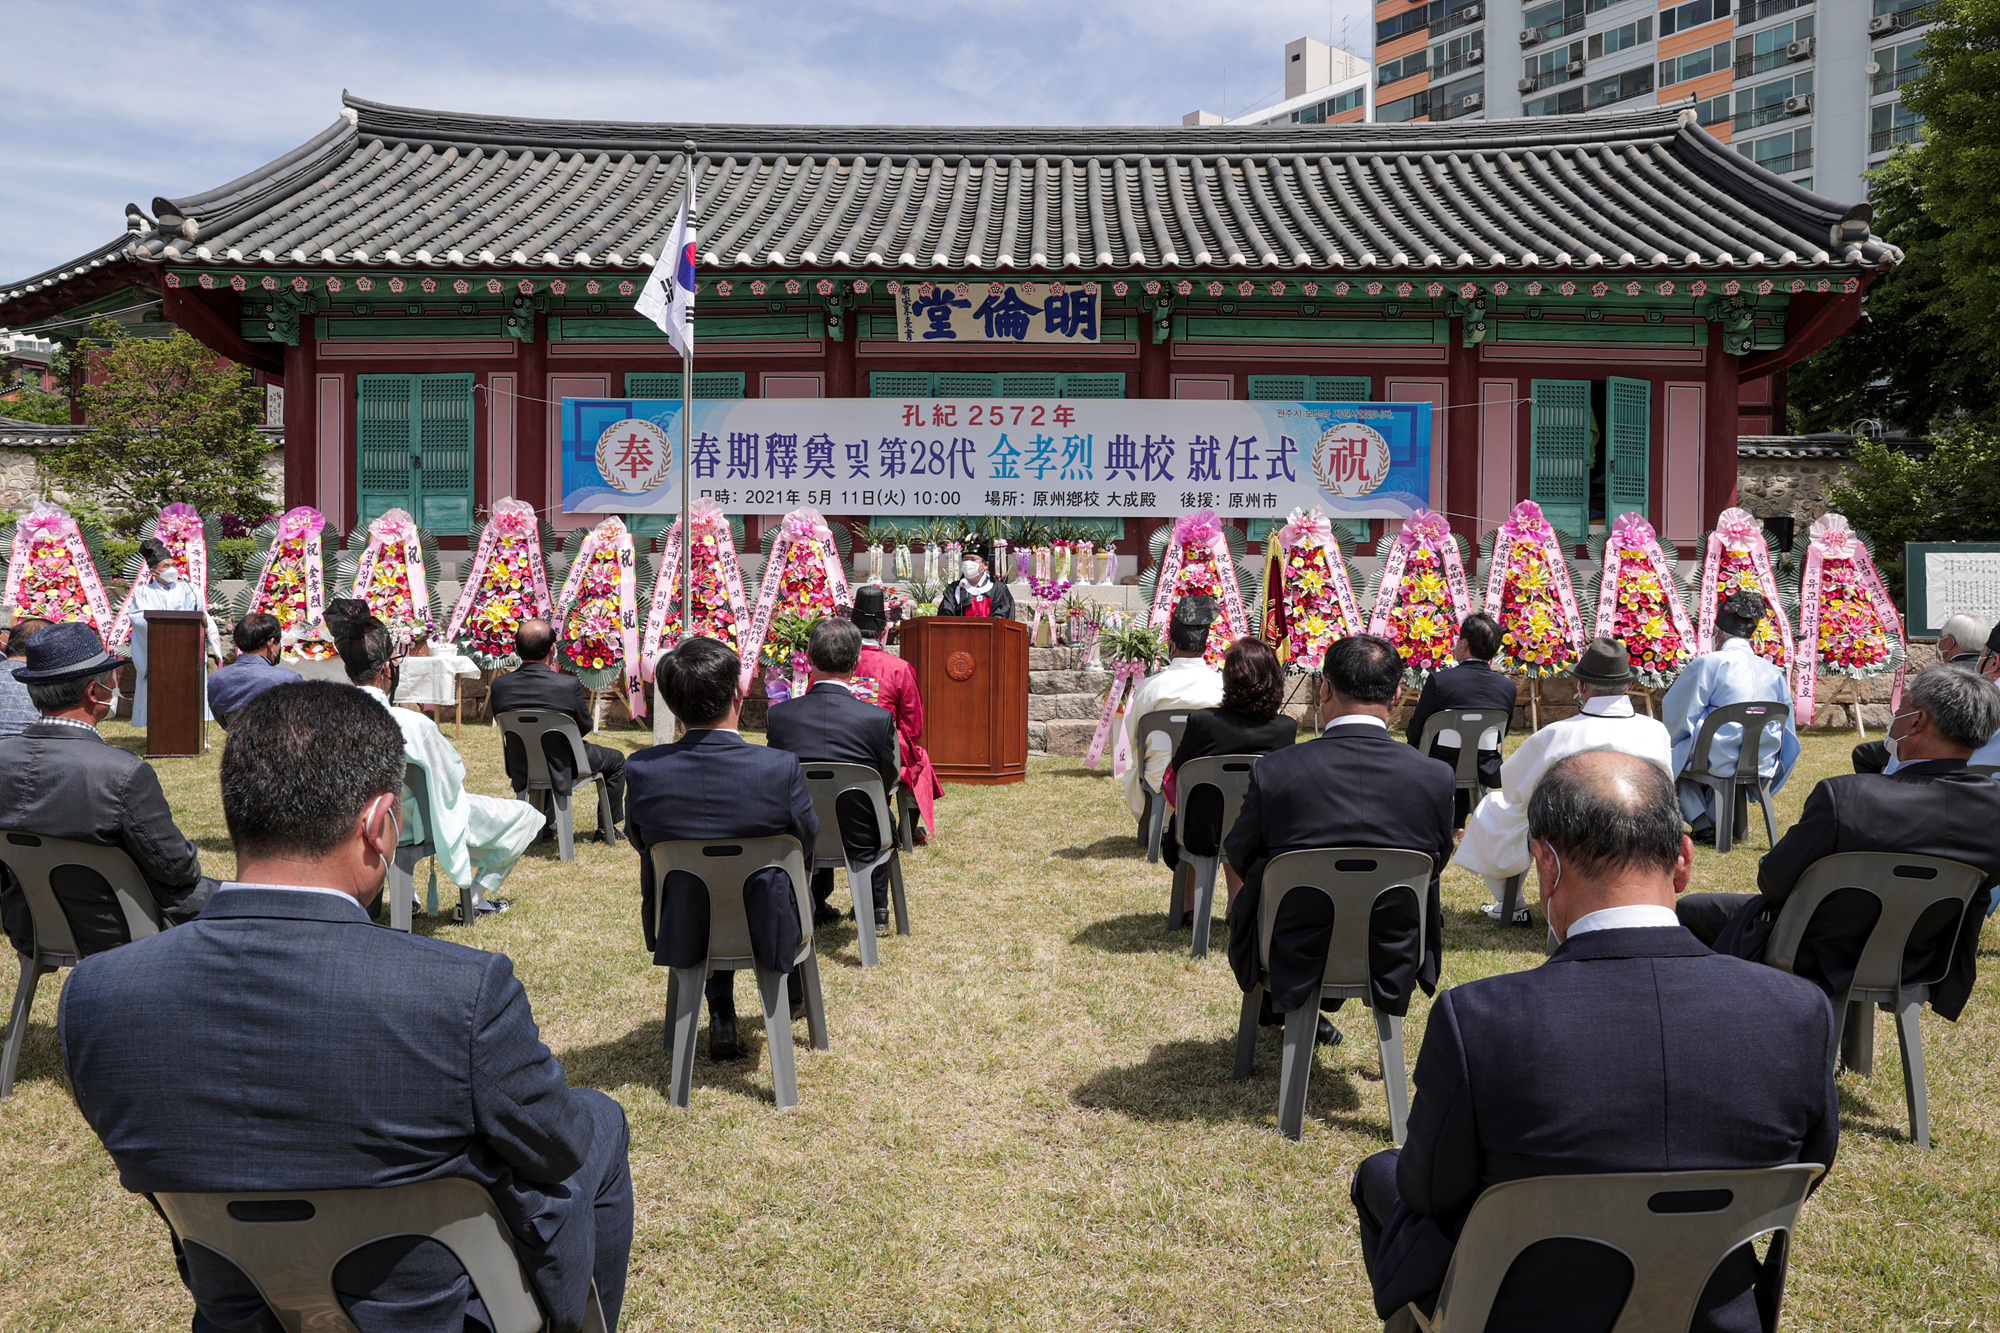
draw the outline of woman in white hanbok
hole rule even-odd
[[[141,544],[141,552],[147,566],[131,596],[131,654],[136,675],[133,703],[132,725],[142,728],[148,725],[148,681],[149,655],[146,613],[152,611],[206,611],[192,585],[182,580],[179,562],[163,543],[149,540]],[[213,720],[204,701],[203,721]]]

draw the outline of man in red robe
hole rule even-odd
[[[873,585],[856,589],[852,620],[863,636],[863,647],[851,685],[853,694],[893,713],[900,743],[901,783],[915,798],[921,818],[915,837],[922,842],[934,828],[935,799],[943,792],[929,758],[918,739],[924,727],[924,706],[913,668],[901,658],[887,653],[879,642],[887,623],[883,590]]]

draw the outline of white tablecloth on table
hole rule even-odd
[[[470,657],[434,653],[430,656],[405,658],[400,664],[399,684],[395,700],[398,705],[451,705],[457,701],[457,679],[461,677],[477,678],[481,671]]]

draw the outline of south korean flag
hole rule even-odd
[[[691,357],[693,337],[692,317],[695,303],[696,271],[696,230],[691,217],[695,209],[692,175],[663,253],[637,299],[635,309],[664,331],[683,357]]]

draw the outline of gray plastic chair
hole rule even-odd
[[[415,897],[414,869],[421,860],[436,857],[435,847],[429,835],[433,819],[427,772],[419,765],[406,762],[404,790],[421,814],[424,833],[419,841],[407,841],[416,831],[405,828],[405,840],[398,843],[384,889],[389,897],[389,928],[411,932]],[[460,888],[460,912],[468,926],[477,919],[474,889],[468,884]],[[426,914],[435,917],[438,910],[434,864],[426,905]]]
[[[768,837],[660,842],[648,848],[655,875],[655,938],[664,939],[666,876],[677,869],[700,879],[708,889],[710,926],[707,957],[697,966],[670,970],[667,1009],[673,1034],[670,1104],[685,1109],[691,1093],[695,1041],[706,977],[717,970],[755,970],[772,1064],[777,1108],[785,1111],[798,1103],[786,974],[766,971],[757,965],[751,944],[743,894],[746,881],[762,869],[779,868],[791,878],[802,939],[794,962],[803,977],[811,1045],[823,1051],[830,1046],[812,924],[812,908],[804,853],[797,839],[783,834]]]
[[[1776,845],[1775,822],[1771,802],[1771,781],[1759,774],[1762,756],[1782,742],[1773,740],[1764,730],[1774,721],[1782,725],[1791,710],[1788,705],[1773,700],[1722,705],[1707,715],[1699,731],[1687,765],[1678,777],[1710,788],[1717,817],[1715,824],[1715,848],[1718,853],[1729,853],[1736,838],[1748,836],[1748,797],[1753,790],[1761,804],[1767,828],[1767,842]],[[1715,735],[1722,727],[1735,724],[1742,733],[1736,765],[1731,772],[1715,772],[1708,767]]]
[[[154,1198],[184,1246],[198,1246],[223,1257],[250,1279],[285,1333],[358,1333],[333,1290],[332,1275],[343,1256],[375,1241],[400,1236],[426,1237],[446,1247],[464,1268],[498,1333],[539,1333],[546,1324],[499,1209],[486,1189],[468,1179],[448,1178],[386,1188],[287,1192],[158,1193]],[[604,1318],[594,1284],[584,1313],[584,1333],[604,1333]]]
[[[1156,710],[1140,716],[1135,735],[1135,751],[1131,761],[1139,767],[1139,783],[1148,796],[1150,813],[1147,840],[1147,862],[1158,863],[1160,859],[1166,807],[1163,794],[1147,782],[1145,775],[1145,752],[1149,737],[1156,733],[1165,733],[1169,739],[1169,752],[1179,747],[1190,713],[1195,710],[1183,708],[1176,710]]]
[[[1632,1264],[1633,1282],[1611,1333],[1686,1333],[1703,1289],[1721,1262],[1738,1247],[1775,1232],[1768,1260],[1774,1323],[1787,1261],[1790,1236],[1810,1186],[1826,1168],[1802,1163],[1759,1169],[1534,1177],[1503,1182],[1484,1189],[1468,1214],[1431,1318],[1408,1305],[1385,1325],[1386,1333],[1479,1333],[1485,1327],[1506,1272],[1521,1252],[1544,1239],[1569,1238],[1593,1241],[1618,1251]]]
[[[1874,1004],[1896,1015],[1912,1139],[1922,1148],[1931,1145],[1919,1015],[1934,985],[1947,975],[1957,930],[1965,929],[1965,907],[1986,876],[1980,869],[1954,860],[1893,853],[1849,852],[1823,858],[1806,869],[1781,908],[1766,948],[1765,962],[1789,972],[1815,909],[1829,894],[1848,887],[1874,894],[1881,904],[1880,914],[1858,958],[1851,987],[1833,999],[1839,1060],[1858,1073],[1873,1075]],[[1942,901],[1957,904],[1958,922],[1950,938],[1943,939],[1942,963],[1928,975],[1905,977],[1904,956],[1913,930],[1928,908]]]
[[[1276,918],[1285,898],[1293,892],[1321,893],[1334,903],[1334,921],[1319,997],[1357,1000],[1372,1010],[1369,939],[1372,908],[1380,896],[1400,889],[1414,892],[1417,910],[1416,938],[1423,940],[1423,919],[1432,863],[1428,856],[1410,851],[1363,848],[1298,850],[1273,857],[1264,869],[1257,930],[1257,983],[1245,997],[1240,1017],[1233,1077],[1240,1082],[1253,1074],[1259,1012],[1268,981],[1268,956]],[[1293,1140],[1300,1140],[1319,1011],[1317,1004],[1307,1004],[1285,1016],[1278,1117],[1280,1131]],[[1393,1142],[1400,1145],[1406,1137],[1409,1095],[1400,1017],[1374,1012]]]
[[[1525,906],[1525,882],[1527,871],[1509,877],[1504,881],[1500,923],[1501,928],[1512,928],[1514,924],[1514,914]]]
[[[589,783],[597,784],[599,834],[615,847],[619,834],[612,816],[608,785],[591,765],[575,720],[563,712],[516,710],[495,715],[504,736],[519,736],[526,753],[528,772],[526,798],[533,804],[537,793],[546,792],[553,803],[558,842],[558,859],[564,863],[574,860],[575,836],[571,802],[574,789]],[[574,768],[573,792],[556,792],[542,744],[543,735],[550,732],[566,735],[572,751]]]
[[[1181,845],[1181,859],[1192,866],[1196,881],[1192,929],[1191,957],[1204,959],[1208,954],[1216,885],[1222,858],[1220,843],[1234,825],[1247,792],[1256,755],[1224,755],[1196,758],[1177,771],[1175,817]],[[1217,853],[1205,855],[1189,851],[1187,844],[1187,811],[1193,790],[1202,785],[1219,791],[1223,803]],[[1171,880],[1168,919],[1170,929],[1178,929],[1183,903],[1178,874]]]
[[[910,936],[907,904],[900,860],[900,842],[878,771],[866,765],[849,763],[806,763],[803,771],[819,823],[819,837],[809,859],[809,870],[844,869],[848,877],[857,928],[857,948],[863,968],[878,965],[877,943],[873,927],[872,874],[880,865],[888,864],[897,935]],[[863,862],[848,861],[842,840],[837,809],[838,796],[850,790],[863,793],[875,808],[878,832],[878,854]]]
[[[131,941],[156,935],[162,928],[158,910],[141,872],[122,849],[16,831],[0,832],[0,860],[9,866],[20,883],[29,906],[34,937],[33,953],[18,953],[20,973],[0,1061],[0,1099],[11,1095],[39,977],[76,964],[82,957],[51,884],[52,872],[60,867],[77,866],[93,872],[111,887]]]
[[[1478,773],[1479,741],[1487,730],[1496,730],[1502,742],[1511,726],[1512,711],[1502,709],[1468,709],[1452,708],[1434,714],[1426,721],[1417,749],[1428,757],[1439,733],[1445,730],[1455,730],[1461,738],[1455,776],[1457,788],[1471,791],[1471,805],[1476,806],[1488,790],[1481,782]]]

